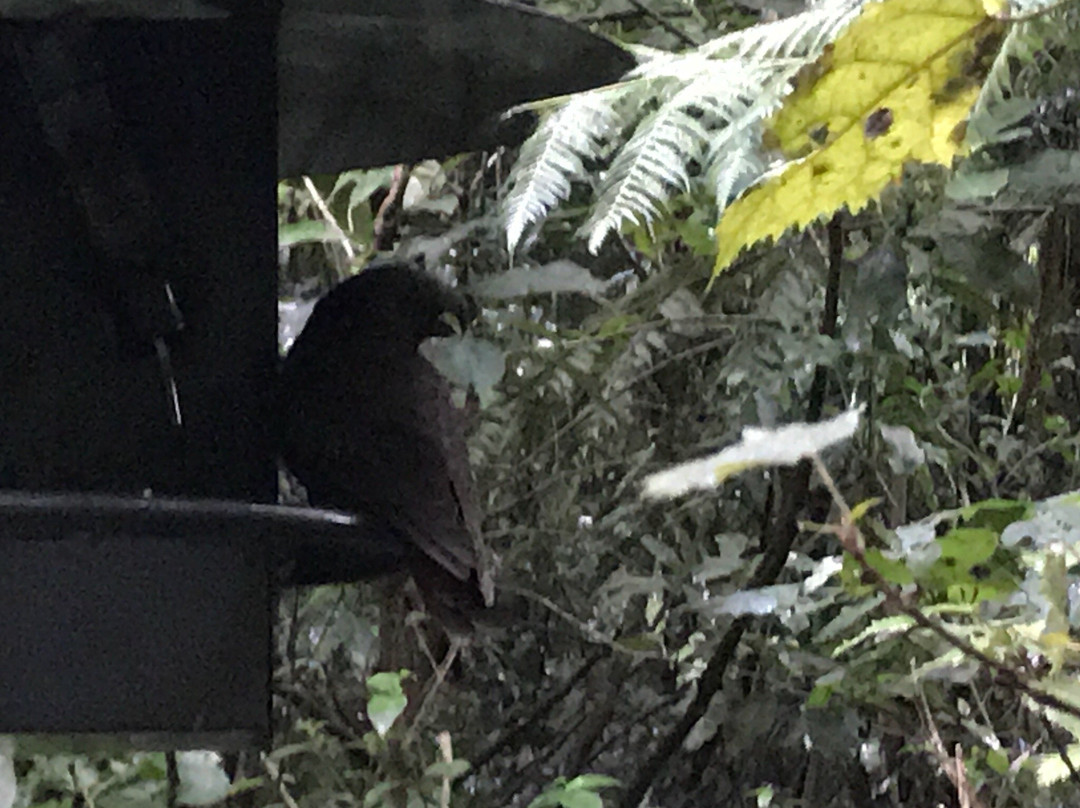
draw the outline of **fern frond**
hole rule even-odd
[[[633,134],[617,155],[598,191],[592,214],[580,230],[589,240],[589,249],[595,253],[609,233],[628,223],[646,225],[660,214],[673,193],[689,191],[696,180],[690,174],[690,165],[704,166],[708,188],[725,194],[717,200],[722,211],[732,190],[753,184],[768,167],[761,158],[756,125],[781,103],[798,69],[817,56],[859,10],[863,0],[833,0],[821,8],[772,23],[730,33],[687,53],[653,57],[630,73],[629,81],[674,80],[684,85],[656,111],[638,123]]]
[[[690,166],[704,166],[711,142],[721,133],[746,131],[745,112],[772,71],[769,66],[749,65],[733,60],[709,60],[709,68],[677,92],[657,110],[639,123],[630,139],[619,152],[601,184],[592,214],[582,228],[592,251],[597,251],[607,235],[629,221],[643,226],[660,214],[667,199],[674,193],[689,192],[695,180],[690,173]]]
[[[1019,18],[1037,15],[1047,11],[1067,11],[1070,4],[1067,0],[1010,0],[1009,4],[1012,17]]]
[[[1075,62],[1048,68],[1053,62],[1054,44],[1060,44],[1065,52],[1075,54],[1080,44],[1080,7],[1075,2],[1062,4],[1061,0],[1011,0],[1012,13],[1022,19],[1010,26],[984,81],[978,98],[972,109],[969,133],[980,133],[984,130],[994,131],[994,127],[984,125],[984,119],[994,120],[995,108],[1018,98],[1032,98],[1054,89],[1055,73],[1067,85],[1074,84]],[[1027,65],[1027,69],[1016,70],[1017,65]],[[979,145],[977,137],[972,140],[972,145]],[[1037,54],[1039,67],[1035,68]]]
[[[757,94],[749,98],[741,115],[733,120],[712,138],[706,158],[706,177],[710,190],[714,193],[719,211],[723,211],[727,204],[746,188],[763,179],[771,165],[760,142],[760,125],[782,102],[797,71],[793,66],[763,78]]]
[[[507,241],[513,251],[527,231],[569,196],[573,181],[586,177],[585,161],[599,158],[622,128],[633,129],[628,141],[616,151],[610,168],[603,176],[592,213],[582,230],[594,252],[609,233],[628,222],[647,224],[659,214],[672,194],[684,192],[703,182],[725,194],[756,180],[767,167],[759,149],[758,124],[781,103],[799,69],[813,60],[857,14],[865,0],[828,0],[799,15],[725,35],[688,52],[676,54],[653,52],[616,87],[577,96],[548,117],[523,148],[512,176],[512,189],[505,202]]]
[[[730,201],[737,197],[742,191],[758,182],[766,176],[769,165],[761,156],[761,150],[759,145],[747,143],[711,155],[706,176],[709,188],[716,201],[718,210],[722,211]]]
[[[763,23],[724,35],[702,46],[703,52],[712,57],[739,57],[749,60],[758,60],[782,58],[815,58],[858,14],[866,0],[829,0],[798,14],[771,22]]]
[[[554,207],[569,197],[572,183],[587,176],[585,161],[599,159],[620,125],[621,113],[618,101],[627,91],[626,86],[617,85],[575,95],[566,103],[546,116],[534,134],[523,144],[511,178],[511,188],[504,201],[504,213],[508,249],[512,255],[528,229],[545,218]]]

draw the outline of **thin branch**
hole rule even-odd
[[[1062,760],[1069,772],[1069,777],[1072,783],[1076,786],[1080,786],[1080,775],[1068,752],[1067,746],[1062,742],[1056,729],[1051,723],[1045,715],[1040,715],[1039,718],[1048,737],[1056,748]]]
[[[607,656],[607,650],[597,650],[585,660],[575,673],[559,688],[538,704],[524,717],[486,749],[471,758],[471,763],[474,770],[479,770],[516,743],[519,737],[528,729],[534,726],[540,718],[550,712],[555,705],[566,697],[600,660]]]
[[[844,541],[845,549],[859,565],[862,578],[885,596],[886,602],[899,612],[907,616],[920,627],[928,630],[968,657],[975,660],[995,674],[1001,684],[1018,690],[1040,705],[1062,711],[1076,718],[1080,718],[1080,708],[1029,684],[1023,673],[1014,667],[992,658],[923,613],[918,607],[908,604],[897,589],[890,584],[867,561],[862,550],[851,541]],[[859,532],[853,526],[849,526],[852,538]],[[862,541],[860,535],[856,541]]]
[[[657,24],[665,31],[675,37],[685,45],[691,48],[697,48],[700,44],[687,34],[679,29],[662,16],[651,10],[640,0],[627,0],[634,8]]]
[[[301,808],[288,790],[286,786],[279,767],[272,761],[268,755],[261,755],[264,768],[270,778],[275,784],[286,808]]]
[[[571,18],[572,22],[580,25],[611,22],[622,22],[636,20],[643,18],[653,18],[654,14],[646,9],[638,8],[632,8],[612,12],[584,14]],[[665,14],[669,18],[692,17],[694,12],[688,10],[674,10]]]
[[[963,808],[985,808],[985,804],[980,800],[967,778],[960,744],[955,745],[953,754],[949,754],[941,737],[924,694],[920,690],[918,704],[920,716],[929,733],[931,745],[939,765],[956,790],[959,804]]]
[[[397,227],[394,218],[401,207],[410,174],[410,167],[406,165],[397,165],[394,169],[392,182],[388,194],[379,207],[373,221],[374,247],[375,251],[386,251],[391,249],[397,233]]]
[[[443,683],[462,646],[464,641],[457,637],[452,637],[447,651],[441,663],[433,663],[433,675],[427,684],[416,713],[405,736],[402,746],[410,746],[415,739],[424,718],[433,703],[435,694]],[[426,641],[421,638],[426,646]],[[430,650],[426,651],[430,656]]]
[[[370,728],[364,725],[349,711],[344,710],[333,693],[327,694],[331,704],[326,704],[316,699],[310,688],[299,684],[295,685],[276,684],[273,689],[274,695],[283,700],[301,715],[314,717],[322,722],[327,733],[336,737],[346,744],[358,744]]]
[[[592,628],[549,598],[536,592],[510,585],[503,585],[502,591],[520,596],[539,604],[575,628],[582,635],[585,640],[594,644],[604,646],[623,655],[629,655],[636,658],[664,659],[663,654],[637,650],[631,651],[624,647],[619,645],[617,641]]]
[[[309,176],[303,176],[304,186],[318,210],[338,238],[347,257],[351,263],[355,258],[355,251],[349,237],[340,225],[330,210],[326,202]]]
[[[859,564],[862,580],[869,583],[883,595],[887,604],[908,617],[920,627],[929,631],[968,657],[975,660],[994,673],[1001,683],[1022,692],[1038,704],[1060,710],[1076,718],[1080,718],[1080,708],[1030,685],[1021,671],[1015,667],[994,659],[961,637],[948,630],[944,625],[930,618],[918,607],[907,602],[899,589],[891,584],[867,561],[864,550],[865,540],[853,520],[852,514],[827,469],[819,458],[815,457],[816,470],[841,510],[842,523],[837,532],[844,550]]]
[[[734,658],[743,634],[753,624],[750,617],[742,616],[734,620],[722,638],[698,681],[696,696],[676,726],[660,743],[656,750],[640,769],[637,777],[632,781],[619,804],[620,808],[637,808],[700,719],[705,715],[713,698],[722,688],[727,669]],[[758,588],[775,583],[784,568],[789,553],[799,533],[798,516],[808,498],[810,478],[810,465],[804,462],[795,467],[781,470],[780,508],[772,524],[772,536],[747,588]],[[838,213],[829,224],[828,276],[825,308],[819,332],[830,337],[836,334],[841,264],[844,238]],[[827,367],[818,364],[815,369],[806,405],[807,421],[820,420],[827,388]],[[716,744],[719,734],[708,743]]]
[[[449,732],[443,731],[437,735],[437,742],[443,761],[448,764],[453,762],[453,754],[451,742],[451,737]],[[440,808],[450,808],[451,782],[448,775],[444,775],[442,779],[440,794]]]

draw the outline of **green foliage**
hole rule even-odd
[[[609,234],[628,229],[642,248],[678,217],[678,199],[691,198],[698,214],[707,210],[719,244],[700,251],[718,254],[716,270],[726,267],[743,246],[808,223],[843,206],[858,210],[913,160],[950,162],[970,129],[972,145],[982,144],[1029,109],[1016,102],[1031,78],[1007,66],[1040,55],[1059,59],[1058,75],[1068,76],[1077,39],[1069,5],[1046,0],[1024,0],[1010,4],[1019,22],[1002,31],[993,10],[975,1],[947,6],[899,0],[872,4],[851,32],[843,33],[865,4],[859,0],[830,0],[786,19],[729,32],[679,54],[638,51],[644,63],[617,85],[574,96],[548,112],[538,129],[521,151],[504,205],[510,253],[553,209],[570,198],[573,184],[593,185],[594,201],[579,231],[595,253]],[[999,191],[1006,181],[1002,172],[981,177],[984,190]],[[1030,186],[1060,185],[1061,165]],[[865,130],[864,123],[880,113],[888,123],[881,132]],[[964,121],[974,101],[976,115]],[[690,234],[696,249],[705,246]]]
[[[602,808],[603,801],[598,793],[601,789],[619,785],[619,781],[613,778],[601,775],[582,775],[568,780],[560,778],[529,804],[529,808]]]
[[[385,737],[394,723],[406,708],[407,700],[402,688],[402,679],[409,675],[408,671],[402,670],[398,672],[381,672],[368,677],[367,684],[369,695],[367,706],[367,715],[379,736]]]
[[[610,233],[629,223],[645,227],[660,219],[672,195],[694,192],[695,199],[716,199],[721,210],[729,198],[760,178],[769,166],[760,149],[759,123],[778,105],[801,68],[813,60],[859,9],[856,0],[831,0],[804,14],[726,34],[683,54],[650,52],[643,63],[620,84],[575,96],[549,114],[522,149],[505,202],[508,245],[512,253],[528,229],[569,196],[572,182],[587,180],[596,161],[611,163],[595,192],[596,202],[581,232],[594,253]]]

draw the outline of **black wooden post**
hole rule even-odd
[[[0,417],[0,733],[80,735],[146,747],[232,749],[263,744],[269,737],[270,634],[274,589],[306,577],[302,559],[319,556],[318,569],[359,570],[379,539],[351,515],[278,507],[273,394],[276,369],[276,183],[280,173],[327,173],[493,146],[525,132],[500,128],[499,112],[510,104],[614,81],[630,64],[616,47],[524,7],[473,0],[195,0],[183,3],[26,0],[0,12]]]
[[[0,188],[0,484],[9,490],[194,497],[272,503],[277,495],[269,397],[276,359],[276,18],[250,10],[240,18],[168,21],[67,19],[0,23]],[[264,545],[242,530],[218,535],[189,520],[182,530],[140,530],[126,523],[35,525],[11,502],[0,538],[0,728],[0,732],[105,733],[126,735],[144,745],[237,747],[263,743],[269,732],[268,688],[271,593]],[[102,173],[103,194],[148,193],[152,210],[126,211],[127,197],[114,200],[120,229],[147,212],[162,231],[145,263],[129,265],[111,253],[95,228],[109,212],[109,198],[85,200],[79,182]],[[47,76],[43,92],[28,73],[26,52],[59,23],[74,31],[67,58],[94,59],[75,77]],[[139,321],[166,283],[183,318],[183,328],[167,335],[165,368],[152,329]],[[110,138],[69,126],[73,157],[60,152],[47,115],[82,104],[95,126],[116,126]],[[81,148],[120,162],[117,168],[77,164]],[[171,375],[182,420],[177,424],[167,392]],[[127,160],[144,189],[131,191]]]

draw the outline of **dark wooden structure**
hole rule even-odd
[[[269,641],[274,588],[288,583],[291,560],[310,550],[362,554],[371,537],[350,516],[278,507],[271,397],[276,361],[276,181],[283,174],[326,172],[441,155],[498,142],[497,111],[511,104],[615,79],[628,64],[615,47],[529,10],[471,0],[283,0],[89,3],[67,14],[61,2],[26,0],[0,22],[0,188],[0,686],[0,733],[107,734],[141,746],[233,748],[260,744],[269,736]]]

